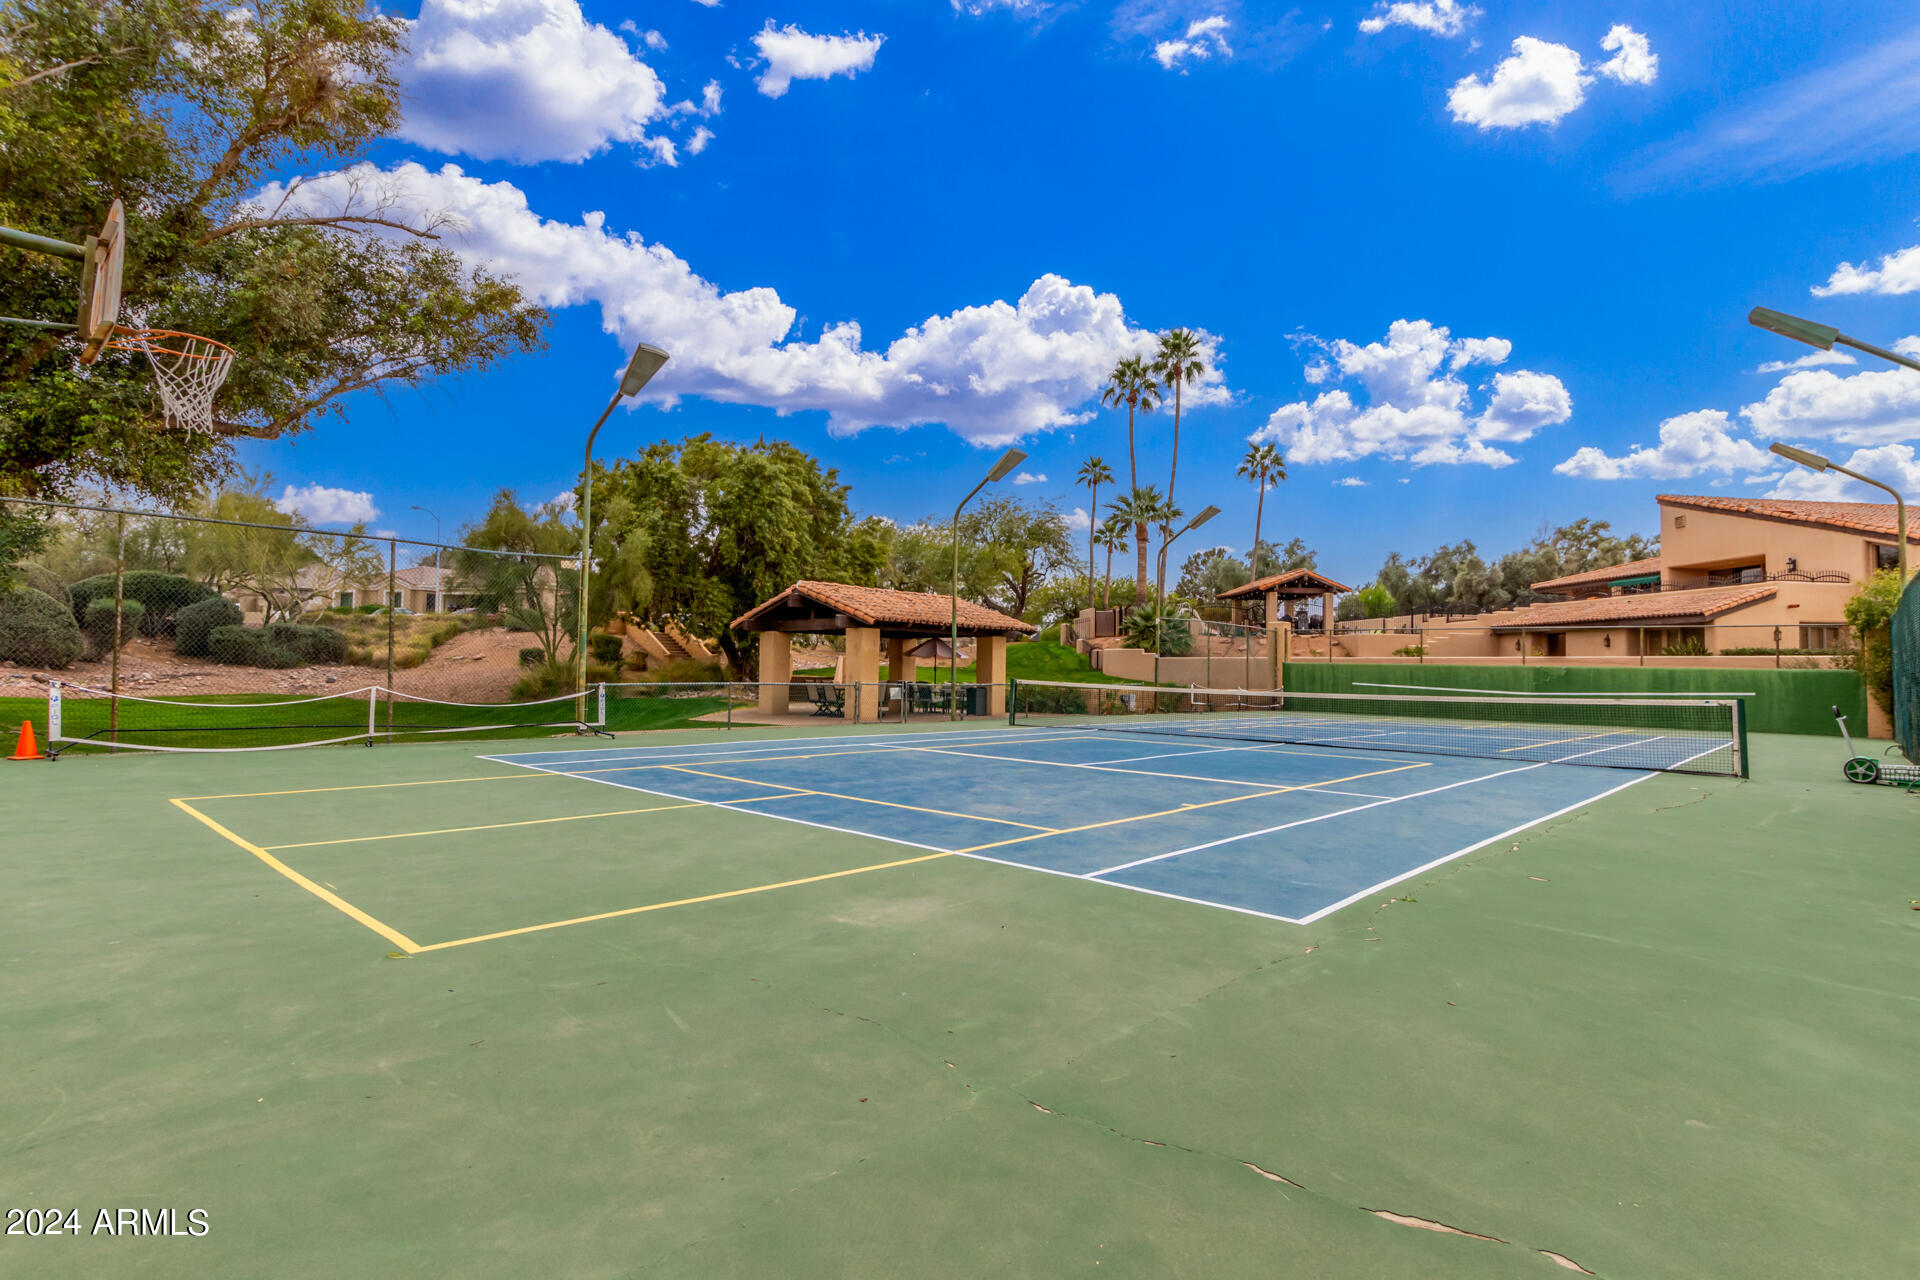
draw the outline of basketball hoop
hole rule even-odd
[[[214,432],[213,399],[226,379],[236,354],[233,349],[215,340],[183,332],[152,329],[132,329],[116,326],[107,347],[144,353],[152,367],[168,422],[188,432]]]

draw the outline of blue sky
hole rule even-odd
[[[1411,0],[1292,9],[1244,0],[721,0],[622,5],[571,0],[431,0],[416,8],[405,135],[359,170],[282,175],[309,208],[376,201],[414,217],[453,214],[446,244],[520,283],[555,309],[550,351],[490,373],[354,402],[298,439],[243,447],[243,463],[301,491],[301,512],[431,537],[433,508],[450,534],[504,484],[543,500],[573,483],[583,439],[636,340],[664,345],[675,357],[645,397],[601,432],[603,460],[688,432],[785,436],[840,470],[858,510],[904,521],[952,507],[1009,441],[1030,452],[1020,493],[1085,508],[1071,475],[1094,452],[1125,475],[1125,417],[1099,408],[1096,389],[1113,362],[1174,325],[1204,330],[1216,358],[1183,423],[1178,501],[1224,508],[1205,540],[1247,547],[1256,494],[1232,472],[1250,437],[1280,443],[1291,477],[1267,498],[1266,536],[1305,538],[1334,577],[1364,583],[1389,550],[1417,554],[1464,536],[1503,552],[1545,524],[1588,515],[1651,534],[1657,491],[1866,498],[1763,455],[1783,437],[1920,488],[1920,376],[1867,363],[1774,367],[1812,353],[1744,323],[1756,303],[1818,318],[1886,346],[1920,339],[1920,14],[1899,3],[1697,5]],[[1141,480],[1165,486],[1171,414],[1143,419]]]

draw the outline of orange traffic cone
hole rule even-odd
[[[15,753],[8,759],[15,760],[36,760],[45,759],[38,747],[32,721],[28,720],[22,722]]]

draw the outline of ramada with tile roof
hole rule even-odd
[[[849,625],[879,628],[888,634],[934,635],[949,631],[957,603],[947,594],[914,592],[817,581],[800,581],[741,616],[730,625],[737,630],[801,630],[791,623],[798,615],[827,624],[816,629],[825,632],[845,631]],[[1033,634],[1036,626],[965,599],[957,600],[958,626],[964,636]],[[833,626],[831,617],[844,614],[847,620]]]

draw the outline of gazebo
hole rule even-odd
[[[758,633],[760,657],[759,711],[768,715],[787,714],[792,676],[791,637],[796,634],[842,634],[846,640],[845,671],[848,683],[878,685],[882,642],[890,674],[898,681],[906,667],[908,650],[927,640],[950,636],[954,600],[945,594],[900,591],[818,581],[800,581],[734,620],[733,629]],[[959,635],[976,639],[976,682],[988,686],[988,714],[1005,714],[1006,644],[1009,637],[1032,634],[1037,628],[1021,620],[962,599],[957,605]],[[881,697],[855,698],[860,721],[878,722],[883,711]]]
[[[1295,569],[1256,580],[1220,593],[1218,598],[1224,601],[1238,601],[1264,598],[1266,627],[1272,629],[1283,615],[1279,614],[1279,601],[1310,599],[1317,596],[1323,601],[1323,626],[1330,631],[1334,618],[1334,595],[1349,593],[1353,589],[1307,569]]]

